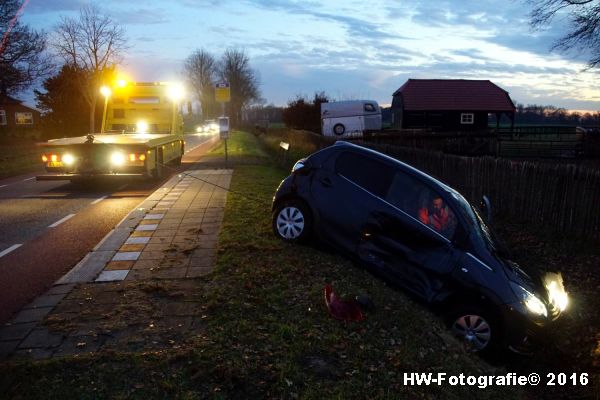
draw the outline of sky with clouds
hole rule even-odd
[[[532,31],[528,24],[529,5],[526,0],[405,0],[292,1],[288,0],[138,0],[134,1],[104,0],[93,2],[126,28],[129,46],[122,69],[138,81],[173,80],[180,78],[184,59],[196,49],[204,49],[219,57],[225,48],[245,49],[260,77],[262,95],[269,104],[284,105],[298,94],[312,97],[315,91],[324,91],[337,100],[364,98],[375,99],[381,104],[391,104],[392,93],[409,78],[488,79],[509,92],[513,101],[525,104],[550,104],[569,109],[600,110],[600,86],[598,71],[585,71],[585,54],[559,54],[550,52],[551,44],[566,31],[567,19],[558,17],[542,31]],[[62,16],[75,16],[86,0],[30,0],[21,20],[37,29],[52,31]]]

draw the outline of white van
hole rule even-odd
[[[341,101],[321,104],[321,118],[322,132],[324,136],[349,137],[362,136],[365,130],[382,130],[382,116],[381,109],[377,102],[372,100],[353,100],[351,101]]]

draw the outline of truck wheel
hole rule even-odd
[[[152,175],[153,179],[158,180],[162,179],[163,175],[163,169],[162,164],[158,164],[156,168],[152,170]]]
[[[163,158],[162,149],[159,149],[156,154],[156,166],[152,171],[152,173],[153,179],[158,180],[162,179],[164,175]]]
[[[345,126],[342,124],[336,124],[335,126],[334,124],[333,130],[334,134],[338,135],[339,136],[343,135],[345,132]]]
[[[180,156],[172,160],[172,165],[176,166],[180,166],[181,164],[182,158],[184,154],[184,145],[182,144],[180,148]]]

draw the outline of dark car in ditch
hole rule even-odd
[[[331,245],[392,283],[405,289],[426,302],[439,305],[451,329],[471,351],[487,351],[507,347],[517,352],[529,352],[542,331],[549,328],[567,306],[568,299],[559,273],[543,273],[537,270],[524,270],[510,259],[479,210],[473,206],[457,191],[417,169],[381,153],[348,142],[338,142],[299,161],[294,165],[291,175],[280,183],[273,200],[273,231],[279,238],[291,242],[302,242],[314,237]]]

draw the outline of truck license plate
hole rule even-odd
[[[63,165],[64,164],[60,161],[50,161],[52,162],[48,162],[48,167],[62,167]]]

